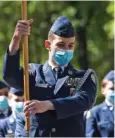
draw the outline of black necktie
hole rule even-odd
[[[60,78],[62,70],[61,68],[57,67],[55,69],[55,73],[56,81],[59,77]]]

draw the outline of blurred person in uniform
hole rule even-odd
[[[8,102],[11,110],[12,110],[11,114],[7,117],[1,120],[0,121],[0,137],[14,137],[16,125],[16,119],[17,115],[20,115],[23,111],[23,105],[24,101],[23,92],[21,90],[13,88],[14,87],[11,87],[8,93]]]
[[[97,105],[91,109],[91,110],[87,112],[86,119],[86,137],[114,137],[114,106],[115,108],[114,100],[115,96],[114,83],[115,85],[114,79],[115,71],[113,70],[108,73],[107,74],[102,81],[101,86],[101,90],[102,94],[105,98],[104,102],[100,103],[102,104]]]
[[[37,123],[38,125],[34,133],[30,133],[32,137],[85,137],[83,117],[84,111],[92,107],[95,101],[97,88],[97,84],[96,75],[94,71],[90,69],[86,70],[76,70],[70,63],[74,55],[75,45],[75,32],[71,23],[65,16],[60,16],[53,24],[49,31],[48,36],[48,40],[45,40],[45,46],[49,53],[48,61],[44,64],[37,64],[33,63],[29,64],[29,79],[30,101],[26,101],[24,105],[24,115],[28,117],[35,115],[37,119]],[[30,35],[32,20],[18,20],[11,42],[7,51],[5,55],[3,71],[3,77],[6,82],[12,86],[23,90],[23,69],[20,65],[20,42],[23,35]],[[18,137],[22,137],[25,136],[24,125],[25,125],[24,116],[21,118],[17,118],[16,131],[15,135]]]
[[[22,111],[23,113],[23,108],[24,100],[23,91],[15,88],[11,87],[9,91],[9,98],[10,104],[9,104],[11,107],[13,114],[14,119],[16,119],[17,114],[21,113]]]
[[[11,113],[11,108],[9,107],[8,100],[8,95],[9,87],[4,81],[0,81],[0,120],[5,118],[9,116]]]

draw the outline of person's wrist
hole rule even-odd
[[[51,103],[48,99],[46,102],[46,104],[48,108],[48,110],[55,110],[54,105],[52,103],[52,101]]]
[[[21,36],[17,35],[14,33],[12,39],[14,41],[20,42],[21,38]]]
[[[19,49],[19,45],[21,38],[22,37],[18,37],[15,35],[13,35],[11,42],[9,46],[9,55],[15,55]]]
[[[19,49],[18,47],[17,49],[11,48],[10,45],[8,51],[9,55],[15,55]]]

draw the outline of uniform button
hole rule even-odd
[[[52,128],[51,132],[52,130],[52,132],[56,132],[56,128]]]

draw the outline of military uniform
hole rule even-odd
[[[114,72],[113,70],[108,73],[107,74],[102,81],[102,93],[105,97],[105,101],[102,103],[94,107],[89,111],[87,111],[86,116],[86,137],[114,137],[114,99],[115,95],[114,88],[114,78],[115,70]]]
[[[24,124],[25,126],[25,117],[23,113],[19,115],[18,115],[16,120],[17,126],[16,124],[15,137],[27,137],[27,133],[25,129],[25,128]],[[38,129],[38,124],[36,116],[32,115],[30,118],[30,124],[29,137],[36,137],[37,127]],[[24,123],[22,124],[23,121]],[[21,123],[21,126],[20,124]]]
[[[69,80],[62,85],[63,80],[65,80],[65,77],[69,76],[69,78],[76,78],[76,80],[78,80],[83,77],[85,71],[79,71],[75,70],[72,66],[68,65],[68,66],[63,73],[61,79],[59,79],[56,83],[56,81],[51,68],[48,63],[47,61],[44,65],[35,64],[31,64],[29,65],[30,75],[30,97],[31,99],[44,100],[51,100],[55,107],[55,111],[50,111],[40,114],[36,114],[39,126],[38,125],[40,133],[36,135],[39,136],[60,136],[64,137],[69,136],[84,136],[83,116],[83,112],[89,108],[91,107],[94,102],[96,93],[96,85],[94,81],[92,79],[91,74],[89,75],[84,84],[76,94],[72,96],[71,89],[71,87],[75,88],[74,87],[69,85],[71,80]],[[11,86],[23,89],[23,71],[21,67],[19,70],[19,65],[17,61],[18,58],[19,60],[19,51],[17,54],[12,56],[8,55],[8,53],[6,54],[4,70],[4,78]],[[75,81],[77,82],[72,84],[76,86],[77,86],[79,82],[80,81]],[[12,65],[12,69],[8,67]],[[55,89],[57,87],[58,91]]]
[[[90,111],[87,112],[86,121],[86,136],[89,137],[114,137],[114,109],[111,107],[107,106],[106,102],[104,102],[96,106]]]
[[[13,117],[12,113],[10,116],[5,118],[1,120],[0,121],[0,137],[14,137],[15,129],[16,124],[14,123],[16,123],[14,118]]]
[[[46,100],[50,100],[53,105],[55,110],[50,110],[46,112],[42,113],[37,113],[36,116],[37,121],[38,125],[36,131],[35,136],[39,137],[84,137],[85,133],[84,130],[84,126],[83,115],[84,111],[92,107],[93,103],[95,102],[97,86],[97,82],[95,73],[91,70],[86,71],[84,70],[79,70],[81,71],[76,70],[69,64],[62,69],[58,78],[57,77],[57,73],[56,69],[55,72],[50,65],[48,61],[46,61],[46,63],[42,65],[40,64],[35,64],[33,63],[29,64],[29,80],[30,100],[39,100],[41,101]],[[7,83],[8,83],[12,86],[23,90],[23,70],[19,65],[20,52],[19,51],[14,55],[10,56],[8,51],[7,51],[4,62],[3,77]],[[69,37],[73,37],[75,36],[71,23],[64,17],[59,17],[52,26],[50,31],[59,36],[69,38]],[[16,129],[16,136],[25,136],[25,132],[21,134],[21,131],[24,127],[25,123],[22,119],[18,119]],[[68,54],[70,53],[65,53]],[[71,55],[72,57],[72,52]]]

